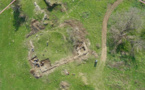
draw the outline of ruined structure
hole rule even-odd
[[[81,56],[79,55],[84,55],[88,53],[87,43],[88,43],[86,39],[87,32],[86,31],[86,30],[80,22],[76,20],[68,20],[64,22],[64,26],[69,26],[72,28],[67,31],[70,37],[69,37],[72,42],[73,42],[74,47],[74,51],[76,55]]]
[[[82,60],[84,60],[89,57],[88,56],[90,53],[90,51],[88,47],[89,45],[89,41],[87,41],[85,37],[87,33],[86,32],[85,28],[83,28],[83,25],[79,22],[75,20],[69,20],[64,23],[64,26],[68,26],[72,28],[70,29],[68,34],[69,34],[72,41],[73,41],[73,45],[75,54],[71,56],[69,56],[58,61],[57,61],[51,65],[50,61],[49,60],[49,59],[39,61],[39,60],[36,56],[31,59],[30,58],[30,63],[32,67],[31,71],[30,72],[30,73],[35,76],[34,77],[38,78],[42,76],[47,75],[51,73],[58,67],[74,61],[77,60],[77,61]],[[37,30],[40,28],[39,27],[38,25],[38,29],[37,28],[37,23],[31,26],[32,30]],[[32,41],[30,44],[32,48],[34,48],[33,43],[32,45]],[[66,73],[64,74],[69,75],[69,72],[67,71],[64,72]],[[35,25],[36,27],[34,27]],[[31,49],[30,50],[31,52]]]
[[[36,20],[32,20],[31,23],[31,32],[26,36],[27,38],[32,35],[38,32],[39,31],[44,29],[45,27],[41,25],[41,23],[40,22]]]
[[[81,43],[77,43],[77,46],[76,44],[75,48],[77,55],[84,55],[88,53],[88,49],[86,43],[84,42],[79,42]]]
[[[32,70],[31,68],[30,72],[34,77],[38,78],[42,76],[42,73],[46,72],[49,68],[50,66],[51,68],[51,63],[49,59],[47,59],[39,61],[40,60],[36,57],[38,56],[33,57],[31,60],[29,60],[32,67]]]

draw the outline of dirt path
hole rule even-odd
[[[33,48],[34,50],[34,46],[31,40],[29,41],[30,45],[30,48],[28,49],[30,49],[28,53],[28,59],[30,60],[32,57],[32,52],[33,54],[32,49]]]
[[[145,2],[141,0],[138,0],[142,3],[145,4]]]
[[[13,0],[12,2],[1,11],[0,12],[1,15],[8,7],[9,9],[9,6],[13,4],[16,0]]]
[[[123,0],[117,0],[113,5],[109,6],[103,20],[102,33],[102,49],[100,61],[98,64],[97,69],[96,67],[96,72],[94,76],[95,76],[92,81],[92,83],[95,82],[97,82],[93,84],[96,86],[96,90],[99,90],[105,87],[104,86],[103,71],[104,69],[107,56],[107,48],[106,44],[107,38],[107,24],[110,16],[113,11]]]
[[[101,57],[101,61],[104,61],[105,63],[107,56],[107,49],[106,45],[107,37],[107,26],[108,20],[110,16],[113,11],[123,0],[117,0],[112,6],[108,7],[107,11],[103,20],[102,33],[102,50]]]

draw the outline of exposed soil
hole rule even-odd
[[[51,67],[51,63],[49,59],[48,58],[44,60],[38,61],[40,60],[36,57],[38,56],[33,57],[31,60],[28,61],[31,63],[32,69],[31,68],[30,72],[33,76],[37,78],[41,77],[43,72],[44,72]]]
[[[32,35],[40,31],[41,29],[42,31],[45,27],[44,26],[40,24],[40,22],[36,20],[32,20],[31,23],[31,32],[26,36],[27,38]]]
[[[109,6],[103,20],[102,33],[102,46],[101,59],[99,64],[98,62],[98,65],[96,69],[96,75],[94,76],[97,76],[92,79],[97,81],[98,82],[93,84],[96,86],[96,90],[99,90],[99,87],[104,87],[103,81],[104,82],[102,79],[103,78],[102,74],[103,76],[103,71],[104,69],[107,56],[107,48],[106,44],[107,36],[107,24],[110,16],[113,11],[123,0],[117,0],[113,5]]]
[[[83,82],[84,82],[85,85],[88,85],[88,81],[84,74],[80,72],[79,73],[80,78],[81,77]]]
[[[141,0],[138,0],[142,3],[145,4],[145,1]]]
[[[102,33],[102,48],[101,61],[104,61],[105,63],[107,56],[107,49],[106,45],[107,35],[107,24],[110,16],[113,11],[123,0],[117,0],[114,4],[109,7],[107,11],[103,20]]]
[[[69,90],[69,86],[71,86],[65,81],[61,81],[60,86],[60,90]]]
[[[32,52],[33,54],[32,49],[33,48],[34,50],[34,46],[31,40],[29,41],[30,45],[29,49],[30,49],[28,53],[28,59],[30,60],[32,57]]]
[[[113,68],[122,69],[120,68],[124,67],[125,63],[122,61],[118,61],[120,62],[109,62],[108,65]]]
[[[63,24],[63,26],[69,26],[73,29],[71,33],[73,33],[73,37],[77,37],[78,41],[81,42],[85,41],[87,32],[86,31],[86,30],[80,22],[81,21],[73,20],[66,20]]]

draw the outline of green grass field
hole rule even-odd
[[[30,66],[28,62],[28,52],[29,50],[26,44],[27,41],[31,39],[34,43],[36,54],[40,59],[44,59],[49,57],[52,63],[56,61],[66,57],[72,55],[72,43],[65,41],[64,37],[69,38],[66,32],[67,28],[60,28],[56,26],[52,28],[49,24],[45,30],[37,33],[37,34],[40,39],[36,38],[36,34],[26,39],[26,35],[30,32],[30,28],[26,28],[30,23],[31,18],[39,18],[34,12],[34,1],[38,3],[42,9],[46,9],[47,7],[43,0],[22,0],[21,2],[23,11],[28,17],[27,23],[22,24],[16,32],[13,24],[14,20],[13,10],[10,8],[4,12],[0,16],[0,90],[59,90],[59,85],[61,81],[67,81],[70,85],[70,90],[95,90],[96,85],[93,83],[103,83],[105,87],[97,87],[101,90],[144,90],[145,88],[144,83],[145,85],[145,59],[144,54],[145,53],[141,52],[136,56],[137,60],[137,66],[131,63],[129,67],[126,66],[121,69],[113,68],[108,66],[108,62],[115,62],[113,57],[108,56],[107,62],[103,72],[103,82],[99,82],[91,79],[95,78],[96,68],[93,67],[94,63],[95,57],[91,57],[86,60],[84,64],[78,64],[78,62],[74,62],[60,67],[56,69],[56,71],[47,76],[45,76],[39,79],[34,78],[29,72],[30,70]],[[100,57],[101,49],[96,49],[96,44],[101,44],[101,36],[102,24],[103,18],[106,12],[108,4],[112,4],[117,0],[74,0],[74,2],[71,0],[63,0],[61,1],[67,3],[67,9],[68,7],[67,13],[61,12],[58,10],[54,10],[50,12],[50,20],[57,19],[58,24],[70,19],[75,19],[80,21],[86,29],[88,33],[86,38],[90,39],[91,44],[90,49],[91,49],[97,52]],[[119,11],[127,11],[130,7],[134,7],[139,8],[143,12],[145,7],[136,0],[124,0],[115,10],[113,13],[114,14]],[[11,2],[11,0],[0,0],[0,11]],[[85,85],[79,73],[84,73],[84,75],[87,79],[88,85]],[[69,70],[70,75],[66,76],[60,73],[65,69]],[[49,47],[46,46],[47,41],[49,42]],[[87,14],[86,18],[85,18],[86,12]],[[72,75],[74,72],[75,76]],[[39,35],[42,33],[44,35]]]

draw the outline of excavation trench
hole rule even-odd
[[[32,50],[34,50],[34,46],[32,41],[30,39],[29,44],[30,42],[29,49],[30,49],[29,52],[28,56],[29,60],[29,62],[32,68],[30,72],[34,75],[34,77],[38,78],[44,76],[42,75],[47,75],[53,72],[57,67],[67,64],[76,60],[83,60],[88,58],[88,54],[91,54],[91,51],[88,49],[86,44],[84,43],[77,49],[79,53],[75,54],[77,55],[67,57],[67,58],[62,59],[58,61],[51,65],[50,63],[49,66],[47,62],[47,66],[45,62],[43,66],[42,67],[40,63],[42,63],[40,62],[45,60],[41,60],[39,63],[38,59],[39,60],[36,56],[34,58],[33,55],[35,51]],[[38,66],[33,65],[35,64]],[[94,53],[93,55],[95,55]],[[46,59],[45,61],[47,61]],[[45,65],[45,69],[44,67]],[[35,62],[36,61],[38,62]]]

